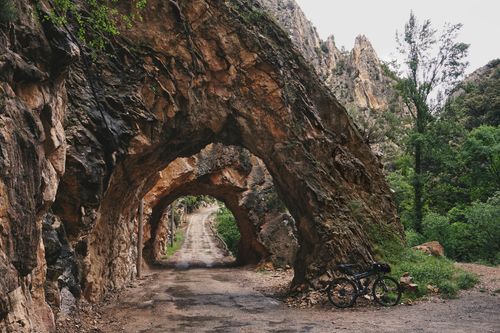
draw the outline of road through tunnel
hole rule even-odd
[[[266,15],[261,15],[251,2],[236,0],[169,1],[151,0],[136,25],[111,41],[113,54],[96,58],[90,69],[99,80],[89,80],[76,48],[67,34],[55,26],[43,26],[33,21],[34,5],[28,1],[19,1],[28,25],[15,29],[28,40],[26,52],[0,35],[12,54],[5,61],[28,82],[15,82],[16,75],[5,78],[6,111],[0,115],[3,124],[1,164],[14,166],[1,169],[0,180],[2,229],[1,245],[0,264],[8,274],[2,287],[0,315],[6,316],[11,310],[5,295],[16,292],[19,300],[30,302],[24,278],[36,274],[34,293],[38,302],[45,304],[44,283],[47,277],[55,286],[66,269],[45,269],[47,261],[44,245],[49,239],[64,238],[63,246],[54,248],[56,253],[71,257],[70,270],[86,298],[93,301],[102,299],[106,292],[123,287],[135,277],[137,223],[136,216],[139,203],[158,182],[159,173],[180,158],[190,158],[210,144],[218,143],[245,148],[264,164],[273,181],[276,190],[295,222],[299,247],[294,266],[294,285],[305,284],[314,287],[321,276],[335,263],[345,261],[368,262],[372,260],[375,229],[403,237],[390,192],[377,159],[363,140],[345,110],[293,46],[289,36]],[[215,194],[227,186],[213,187],[214,183],[201,177],[193,183],[182,181],[172,197],[193,193],[205,185],[205,192]],[[257,247],[255,229],[250,227],[248,246],[254,260],[266,254]],[[63,63],[55,64],[60,55],[65,57]],[[46,227],[46,237],[42,243],[42,228]],[[242,221],[253,214],[241,213]],[[238,214],[239,203],[232,209]]]

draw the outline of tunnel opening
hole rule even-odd
[[[223,202],[207,195],[190,195],[179,197],[167,206],[157,226],[154,239],[146,231],[145,247],[152,250],[144,255],[146,262],[151,261],[146,259],[149,255],[156,259],[153,265],[163,267],[170,267],[178,269],[224,267],[235,266],[238,255],[238,247],[241,236],[238,224],[235,217]]]
[[[258,263],[262,261],[271,261],[273,265],[278,267],[293,266],[298,246],[295,223],[276,191],[271,177],[262,161],[244,148],[214,144],[206,147],[199,153],[188,158],[181,158],[174,161],[161,171],[155,184],[145,196],[146,227],[145,234],[149,236],[144,246],[145,261],[152,266],[161,261],[158,252],[160,242],[154,239],[164,237],[166,215],[170,214],[172,203],[179,202],[188,210],[195,206],[201,201],[212,202],[216,199],[234,215],[242,239],[238,244],[237,263],[241,265]],[[215,198],[209,200],[207,196]]]

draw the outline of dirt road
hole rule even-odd
[[[134,286],[120,293],[116,299],[102,309],[97,331],[108,332],[317,332],[500,332],[500,296],[492,292],[471,291],[464,294],[460,299],[444,301],[437,299],[410,306],[400,306],[389,308],[366,306],[341,311],[333,308],[305,309],[288,308],[284,303],[263,293],[263,287],[284,284],[290,281],[280,281],[281,277],[273,278],[273,273],[258,273],[249,268],[203,268],[185,269],[191,266],[212,266],[224,260],[224,255],[216,248],[206,224],[211,211],[206,209],[191,215],[185,245],[180,253],[172,260],[179,269],[168,269],[151,272],[147,278]]]
[[[199,210],[194,214],[190,215],[185,235],[185,239],[180,251],[176,252],[167,262],[168,265],[179,269],[184,269],[198,267],[208,267],[221,266],[233,260],[216,246],[216,242],[209,226],[209,217],[217,211],[218,207],[207,207]]]

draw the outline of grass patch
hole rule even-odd
[[[238,246],[240,239],[240,233],[235,219],[233,214],[224,206],[218,210],[216,217],[216,230],[219,235],[224,241],[233,255],[236,256],[238,252]]]
[[[438,289],[442,297],[449,298],[454,298],[460,289],[468,289],[474,286],[479,281],[476,275],[455,267],[453,261],[443,257],[438,257],[430,256],[424,253],[405,246],[401,240],[394,233],[386,232],[381,228],[374,227],[370,234],[375,245],[377,259],[391,264],[391,275],[397,278],[401,277],[403,273],[409,272],[415,282],[418,286],[417,290],[410,294],[405,292],[404,297],[412,299],[419,298],[426,295],[429,291],[427,287],[429,285]]]
[[[174,236],[174,241],[172,246],[170,246],[170,242],[167,243],[166,250],[166,255],[162,259],[166,259],[170,257],[181,248],[185,238],[185,230],[181,228],[177,228],[177,229]]]

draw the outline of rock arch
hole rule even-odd
[[[0,325],[22,323],[28,330],[32,323],[49,321],[51,313],[44,304],[43,283],[46,275],[44,246],[41,240],[42,221],[53,213],[64,227],[85,296],[92,300],[100,299],[107,290],[121,287],[135,276],[131,266],[136,228],[133,218],[139,201],[155,183],[157,173],[177,158],[193,156],[211,142],[242,146],[263,160],[280,194],[297,224],[300,247],[295,268],[294,284],[313,282],[333,263],[347,260],[370,261],[374,250],[368,233],[376,228],[403,236],[388,187],[381,172],[379,163],[361,137],[345,111],[293,47],[288,37],[270,18],[253,8],[251,2],[239,0],[162,1],[150,0],[142,21],[113,41],[112,56],[99,58],[89,69],[98,94],[96,103],[81,63],[76,61],[80,54],[66,32],[54,26],[35,22],[32,1],[19,0],[20,18],[18,24],[0,28],[0,107],[0,221],[3,231],[0,237],[0,268],[6,277],[0,281]]]
[[[249,5],[239,1],[227,2],[215,1],[184,2],[178,6],[157,1],[151,1],[151,9],[144,14],[144,22],[126,34],[126,40],[116,44],[117,58],[101,60],[95,69],[101,71],[103,98],[108,110],[108,132],[93,105],[85,106],[85,83],[77,73],[69,81],[73,113],[90,119],[91,128],[77,120],[77,128],[87,128],[96,143],[91,145],[91,153],[99,157],[90,170],[98,170],[96,188],[90,188],[90,199],[72,211],[85,211],[84,217],[76,217],[77,224],[87,219],[92,231],[84,241],[87,245],[83,258],[85,294],[91,299],[98,299],[107,289],[120,286],[130,279],[131,237],[134,227],[130,222],[138,201],[152,186],[156,173],[177,158],[191,156],[210,143],[217,142],[244,147],[263,160],[297,225],[300,248],[296,265],[294,283],[312,282],[332,264],[339,261],[368,261],[372,259],[372,245],[367,233],[369,228],[378,226],[400,234],[401,230],[388,187],[381,172],[379,163],[362,139],[343,108],[294,50],[287,36],[266,15],[257,15]],[[82,165],[80,160],[90,161],[71,149],[65,179],[88,173],[88,165]],[[68,197],[77,197],[66,192],[68,183],[63,179],[61,193]],[[82,142],[81,133],[75,132],[68,141]],[[80,184],[89,181],[86,177],[75,181]]]
[[[218,144],[208,146],[195,156],[175,160],[164,170],[160,171],[160,179],[145,197],[146,212],[150,212],[145,229],[147,237],[143,253],[149,262],[159,259],[157,255],[163,246],[162,238],[165,234],[166,226],[162,224],[167,208],[175,199],[187,195],[209,195],[223,201],[236,218],[241,234],[237,262],[241,264],[257,263],[262,260],[269,260],[278,266],[293,265],[297,249],[296,231],[293,219],[288,213],[275,192],[271,178],[261,160],[252,155],[246,150],[236,147],[229,147]]]

